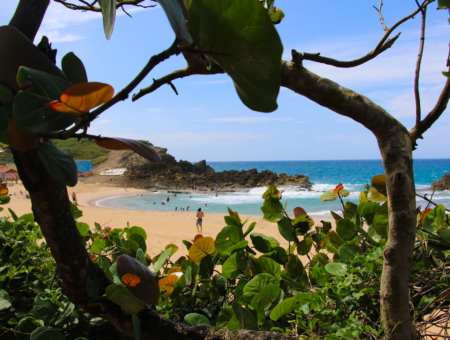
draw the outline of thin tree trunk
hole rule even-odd
[[[281,69],[281,79],[282,85],[341,115],[346,116],[360,123],[370,130],[377,137],[387,181],[387,187],[389,198],[390,225],[389,238],[384,254],[384,267],[381,285],[381,303],[383,324],[385,328],[386,338],[393,340],[416,339],[416,335],[409,310],[409,283],[416,227],[415,198],[415,188],[413,174],[412,147],[413,142],[411,136],[404,126],[382,108],[365,97],[330,80],[319,76],[309,71],[301,65],[290,62],[283,62]]]
[[[387,181],[389,213],[389,238],[384,251],[384,262],[381,283],[381,316],[384,323],[386,338],[400,340],[408,340],[417,338],[410,310],[409,299],[409,290],[410,272],[413,261],[413,254],[416,230],[416,213],[415,186],[413,173],[412,142],[411,136],[406,131],[398,131],[392,138],[379,140],[379,145]]]

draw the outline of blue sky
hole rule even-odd
[[[189,76],[174,82],[179,94],[175,94],[169,86],[165,86],[133,103],[130,99],[105,112],[92,124],[91,133],[106,136],[148,140],[158,146],[166,147],[176,159],[217,161],[357,159],[380,159],[379,152],[374,136],[362,126],[286,89],[281,89],[278,101],[278,111],[268,114],[251,111],[240,102],[228,75]],[[87,70],[89,80],[109,83],[118,91],[129,83],[152,56],[169,47],[173,43],[174,35],[161,7],[146,9],[138,8],[130,9],[131,19],[118,9],[114,31],[110,41],[105,40],[100,14],[72,11],[57,3],[51,2],[35,43],[39,42],[42,35],[47,35],[58,52],[57,65],[65,54],[71,51],[81,58]],[[285,12],[286,18],[277,27],[284,46],[283,60],[290,60],[290,51],[308,52],[343,60],[359,58],[372,50],[384,34],[378,14],[372,6],[379,6],[379,0],[313,1],[279,1],[275,4]],[[366,96],[384,108],[410,129],[415,123],[415,108],[413,86],[415,64],[419,46],[420,15],[401,26],[393,33],[403,32],[394,46],[372,61],[353,69],[341,69],[311,62],[303,63],[308,69]],[[425,48],[420,85],[423,115],[428,113],[437,101],[446,79],[442,74],[448,53],[450,32],[447,11],[436,11],[437,4],[430,4],[428,12]],[[450,158],[450,116],[448,108],[434,127],[427,131],[414,154],[414,158]],[[383,13],[388,27],[415,10],[417,6],[414,0],[384,0]],[[181,55],[158,65],[134,92],[151,84],[153,79],[185,67],[186,63]],[[17,4],[17,0],[3,0],[0,15],[0,25],[7,24]]]

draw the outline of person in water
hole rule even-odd
[[[199,233],[202,232],[202,220],[204,216],[204,214],[201,210],[201,208],[199,208],[196,215],[197,217],[197,221],[196,223],[197,229]]]

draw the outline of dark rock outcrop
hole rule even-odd
[[[178,163],[175,158],[167,153],[167,149],[163,148],[154,147],[161,156],[162,161],[158,163],[151,162],[134,153],[131,151],[121,152],[117,166],[111,167],[124,167],[128,169],[128,175],[118,178],[118,176],[100,176],[84,181],[89,181],[98,182],[99,180],[120,186],[126,182],[129,187],[172,189],[191,189],[195,183],[199,190],[208,190],[216,185],[221,189],[233,189],[259,187],[271,185],[276,185],[280,186],[291,185],[307,189],[311,188],[312,184],[309,180],[308,176],[301,175],[289,176],[285,173],[277,174],[269,170],[259,172],[255,169],[238,171],[232,170],[220,172],[216,172],[213,168],[207,165],[205,160],[193,164],[187,161],[181,160]]]
[[[437,182],[432,183],[431,188],[437,190],[450,190],[450,173],[447,173],[443,175],[441,180],[435,181]]]

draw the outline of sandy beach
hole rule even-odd
[[[128,221],[131,226],[139,226],[147,231],[147,252],[153,257],[162,251],[167,244],[173,243],[179,247],[179,251],[174,255],[175,259],[189,253],[181,240],[192,240],[197,233],[195,211],[183,212],[164,212],[127,210],[103,208],[95,206],[95,201],[101,198],[122,195],[148,194],[149,192],[144,190],[128,188],[125,192],[124,188],[105,187],[83,184],[79,184],[73,188],[68,188],[70,196],[74,191],[77,196],[79,209],[83,211],[83,216],[77,221],[88,223],[93,230],[95,221],[103,226],[109,226],[113,228],[125,228]],[[9,216],[7,208],[12,209],[18,216],[31,212],[31,201],[20,194],[20,190],[25,191],[21,184],[8,187],[12,196],[9,204],[1,206],[6,209],[0,212],[0,216]],[[253,232],[261,233],[276,238],[282,247],[286,249],[289,243],[280,235],[276,224],[267,222],[260,216],[252,216],[240,215],[243,220],[250,218],[246,226],[253,222],[257,223]],[[206,212],[203,221],[203,235],[215,238],[225,225],[223,214],[211,213]],[[315,226],[321,226],[320,221],[315,221]]]

